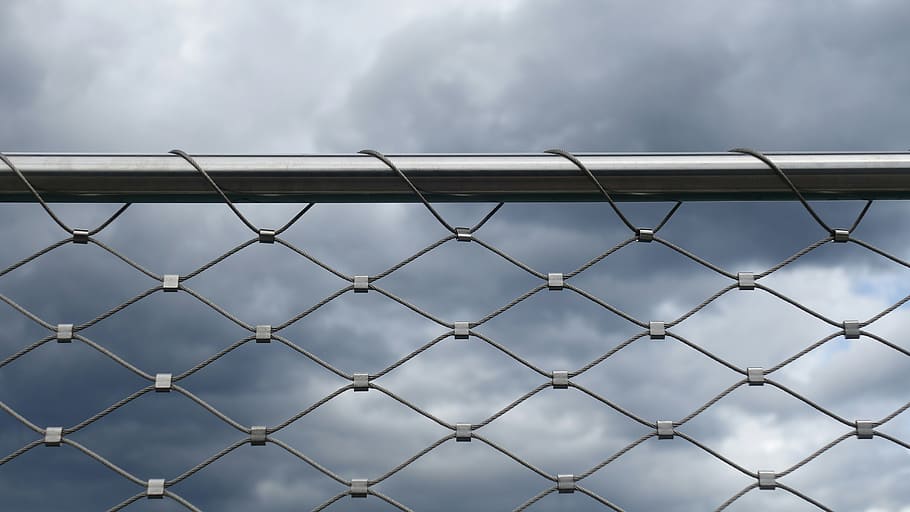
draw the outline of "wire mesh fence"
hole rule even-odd
[[[787,185],[818,231],[818,237],[775,264],[760,270],[727,269],[700,254],[699,248],[663,237],[663,229],[686,211],[679,202],[668,206],[655,224],[640,225],[613,199],[608,190],[572,153],[553,152],[571,162],[603,196],[627,235],[600,248],[595,256],[569,269],[536,269],[483,235],[501,214],[502,202],[492,207],[464,228],[450,222],[388,157],[376,152],[364,153],[381,161],[405,182],[438,226],[440,237],[384,269],[371,274],[355,274],[314,254],[314,248],[284,236],[290,228],[306,222],[313,203],[306,205],[279,227],[253,224],[190,154],[174,152],[204,178],[250,235],[236,245],[183,274],[172,273],[124,247],[111,246],[100,237],[128,210],[126,204],[93,229],[73,228],[31,189],[36,199],[64,233],[59,240],[3,266],[0,281],[32,266],[43,257],[69,247],[96,246],[144,281],[143,290],[81,323],[38,315],[14,296],[0,295],[7,308],[45,330],[43,336],[30,342],[14,334],[3,335],[0,372],[24,366],[41,350],[65,349],[66,344],[82,344],[136,377],[142,384],[76,423],[39,423],[18,407],[0,400],[0,407],[33,437],[0,458],[0,474],[31,452],[49,447],[70,450],[96,462],[134,487],[130,493],[110,497],[109,510],[120,510],[146,499],[168,499],[191,511],[202,507],[180,491],[181,487],[235,452],[273,445],[313,470],[335,490],[318,499],[313,511],[337,506],[346,498],[368,498],[400,510],[412,510],[419,489],[388,491],[383,486],[444,447],[481,445],[534,480],[537,490],[513,502],[512,511],[555,506],[551,495],[585,495],[582,505],[617,510],[634,510],[619,492],[614,496],[587,484],[594,476],[618,467],[635,452],[684,442],[745,481],[713,505],[716,510],[725,510],[750,495],[773,490],[825,511],[834,507],[793,482],[792,477],[840,444],[878,439],[909,450],[906,432],[884,429],[910,406],[910,401],[877,417],[848,417],[777,375],[839,342],[876,344],[898,360],[910,355],[906,342],[877,334],[873,326],[910,300],[905,290],[887,307],[867,316],[835,317],[765,283],[826,246],[852,246],[904,268],[910,267],[906,259],[858,238],[856,233],[873,203],[867,201],[848,225],[833,228],[802,196],[784,172],[761,153],[742,150],[762,162]],[[124,455],[81,440],[79,435],[140,402],[155,400],[164,394],[182,396],[193,406],[232,429],[233,440],[174,474],[141,474],[124,466]],[[750,466],[688,429],[694,421],[744,389],[780,391],[779,399],[801,404],[837,425],[837,432],[785,467]],[[349,394],[382,395],[397,405],[396,414],[433,424],[438,438],[396,461],[381,461],[386,469],[341,470],[313,455],[318,446],[284,440],[300,422]],[[590,406],[617,414],[636,434],[605,454],[595,441],[600,460],[589,466],[572,465],[556,472],[516,448],[515,443],[485,433],[520,413],[522,405],[543,394],[571,394],[590,398]],[[230,310],[196,289],[193,282],[253,247],[281,246],[334,282],[335,288],[318,300],[296,307],[296,312],[278,323],[260,323]],[[185,370],[152,371],[121,344],[139,336],[128,332],[122,341],[89,336],[91,329],[159,295],[184,295],[238,328],[244,334],[199,357]],[[192,387],[222,360],[251,346],[282,345],[296,359],[308,360],[330,390],[278,422],[247,421],[248,411],[235,413],[231,402],[206,399]],[[478,343],[497,353],[501,365],[524,369],[535,380],[501,407],[471,419],[451,416],[445,410],[385,383],[446,343],[458,349]],[[318,312],[350,295],[378,297],[429,322],[419,333],[431,333],[419,346],[402,349],[390,363],[373,371],[347,367],[318,353],[319,341],[292,334],[293,328],[306,324]],[[683,415],[646,415],[641,404],[627,404],[621,391],[603,392],[584,378],[641,344],[662,347],[673,344],[723,372],[725,382]],[[766,366],[743,365],[686,333],[683,325],[698,321],[699,313],[733,294],[764,294],[786,308],[800,311],[826,330],[820,338],[788,340],[789,355]],[[392,277],[438,254],[441,248],[476,247],[528,278],[531,286],[512,292],[510,299],[476,317],[455,316],[465,309],[451,304],[446,315],[384,285]],[[675,315],[644,318],[618,307],[608,290],[576,284],[594,267],[607,265],[632,247],[661,247],[723,283]],[[509,319],[522,304],[546,294],[571,294],[623,325],[631,334],[603,346],[594,357],[572,367],[563,359],[542,362],[527,356],[522,338],[500,339],[485,329],[497,319]],[[363,409],[352,409],[346,421],[380,429],[383,421]],[[4,163],[26,184],[28,179],[4,156]],[[377,328],[369,336],[388,337],[397,335]],[[328,435],[315,444],[345,443]],[[586,423],[581,430],[597,432],[600,426]],[[456,397],[460,380],[472,377],[451,379]],[[572,412],[551,422],[571,421]],[[552,332],[564,332],[569,328],[556,324]],[[660,479],[638,491],[646,494]],[[901,396],[909,399],[905,380]]]

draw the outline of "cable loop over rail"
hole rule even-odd
[[[0,161],[4,162],[28,189],[52,220],[60,226],[65,231],[74,237],[74,241],[81,243],[85,243],[88,238],[98,233],[104,229],[122,214],[132,203],[127,203],[122,206],[104,222],[96,228],[91,230],[78,230],[71,228],[57,216],[30,182],[18,168],[4,153],[0,152]]]
[[[371,149],[365,149],[358,152],[360,154],[371,156],[381,161],[401,178],[425,207],[436,219],[444,228],[454,235],[458,235],[462,228],[455,228],[443,218],[425,197],[419,189],[401,169],[382,153]],[[464,229],[464,233],[468,234],[472,234],[482,227],[505,203],[499,202],[496,206],[471,228]]]
[[[805,209],[820,226],[827,232],[833,236],[835,231],[826,223],[821,218],[815,211],[801,193],[782,169],[769,158],[759,151],[748,148],[734,148],[729,151],[751,156],[759,160],[768,166],[791,190]],[[856,225],[868,209],[868,203],[866,207],[862,212],[854,225]]]
[[[402,178],[402,179],[418,198],[429,212],[433,215],[440,224],[453,234],[456,234],[456,229],[447,222],[433,207],[418,188],[413,183],[392,161],[380,152],[370,149],[363,149],[357,153],[374,157],[382,162]]]
[[[559,149],[550,149],[543,152],[550,154],[560,156],[568,160],[581,170],[597,187],[623,223],[634,233],[639,233],[639,228],[632,224],[630,220],[625,216],[612,197],[603,185],[585,165],[574,155],[566,151]],[[670,210],[653,230],[652,235],[657,233],[666,223],[679,208],[683,203],[680,201],[676,201],[674,206]]]
[[[250,230],[261,236],[263,230],[255,226],[245,217],[228,197],[225,193],[195,159],[185,152],[179,149],[172,149],[169,153],[180,157],[186,161],[198,171],[215,191],[219,194],[225,203],[234,213]],[[309,203],[294,216],[283,226],[269,235],[273,237],[280,234],[290,227],[316,203]]]

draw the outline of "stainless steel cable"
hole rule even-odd
[[[377,497],[383,501],[404,512],[413,512],[411,509],[395,500],[386,495],[371,489],[367,491],[369,495],[372,495]]]
[[[831,241],[834,237],[828,236],[806,247],[765,271],[755,275],[756,280],[766,277],[771,274],[790,264],[821,246]]]
[[[513,512],[520,512],[525,510],[539,501],[548,495],[553,493],[557,491],[557,487],[556,486],[549,488],[542,491],[527,501],[516,508],[515,508]]]
[[[855,437],[856,433],[854,430],[843,434],[817,450],[805,458],[783,471],[776,474],[775,477],[778,478],[783,477],[802,467],[833,447],[850,437]]]
[[[180,504],[192,512],[201,512],[200,510],[185,499],[178,495],[170,491],[165,490],[163,495],[168,497]]]
[[[625,512],[624,510],[615,504],[591,491],[583,487],[576,485],[574,489],[590,497],[599,503],[617,512]]]
[[[30,262],[47,253],[61,246],[71,242],[71,239],[65,239],[48,246],[29,256],[24,259],[12,264],[0,271],[0,277],[20,267],[25,264]]]
[[[650,432],[645,434],[638,439],[627,445],[600,463],[599,463],[587,471],[575,477],[576,482],[588,477],[613,462],[632,449],[656,435],[654,432]]]
[[[805,494],[793,488],[781,483],[777,483],[776,487],[784,490],[800,498],[805,501],[814,505],[818,508],[827,512],[833,512],[833,510],[827,507],[821,503]]]
[[[891,342],[883,338],[865,330],[861,330],[860,335],[874,340],[890,348],[907,356],[910,356],[910,351]]]
[[[540,469],[529,462],[521,458],[494,442],[475,432],[472,435],[472,439],[476,439],[487,445],[506,456],[544,478],[555,482],[556,478]]]
[[[740,498],[752,490],[758,487],[758,483],[752,483],[741,490],[726,500],[715,509],[715,512],[719,512],[727,508]]]
[[[591,180],[606,199],[611,207],[623,223],[634,233],[638,230],[624,214],[603,185],[584,164],[573,155],[563,150],[557,149],[550,149],[543,152],[560,156],[571,162],[577,167]]]
[[[824,222],[811,206],[798,189],[780,167],[770,159],[759,151],[747,148],[734,148],[729,151],[752,156],[758,159],[764,163],[781,178],[781,179],[792,191],[804,208],[821,227],[827,232],[833,234],[833,230]]]
[[[368,480],[368,485],[373,485],[381,482],[394,475],[409,465],[449,440],[455,439],[455,434],[450,434],[441,438],[432,444],[428,446],[399,464],[389,471],[374,479]]]
[[[268,441],[282,448],[293,455],[301,459],[315,469],[343,485],[351,485],[350,481],[346,480],[305,455],[298,450],[279,440],[271,437]]]
[[[438,222],[450,232],[456,234],[456,229],[449,224],[433,207],[420,191],[407,176],[407,175],[398,168],[391,160],[381,153],[377,151],[369,149],[365,149],[358,152],[361,154],[371,156],[381,161],[400,177],[414,193],[429,212],[435,217]]]
[[[674,426],[681,426],[694,418],[734,391],[747,383],[746,379],[738,381],[721,392],[700,406],[688,415],[678,421],[674,422]]]
[[[343,498],[349,494],[349,491],[345,491],[334,496],[325,502],[319,505],[313,509],[312,508],[313,512],[318,512],[323,510],[330,506],[339,500]]]
[[[243,439],[232,444],[200,463],[171,480],[166,480],[164,485],[168,486],[177,484],[189,477],[197,473],[214,462],[218,460],[241,446],[249,443],[249,439]]]
[[[2,368],[46,343],[55,339],[56,335],[51,335],[37,341],[0,361],[0,368]]]
[[[736,275],[725,270],[673,243],[661,238],[655,236],[653,240],[673,250],[699,264],[717,273],[732,279],[737,279]]]
[[[876,432],[873,434],[877,437],[881,437],[901,446],[907,449],[910,449],[910,443],[907,442],[890,435],[880,432]]]
[[[146,494],[145,492],[141,492],[128,498],[122,502],[110,508],[107,512],[116,512],[121,510],[127,507],[133,503],[143,498]]]

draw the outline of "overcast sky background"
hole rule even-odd
[[[0,151],[293,153],[300,152],[534,152],[558,146],[572,151],[723,151],[739,145],[765,150],[898,151],[909,149],[910,4],[901,1],[443,2],[4,2],[0,8]],[[275,435],[345,478],[376,478],[448,431],[377,392],[344,394]],[[178,393],[146,395],[71,437],[143,479],[172,478],[243,436]],[[750,470],[784,470],[848,429],[773,387],[741,388],[680,429]],[[545,390],[479,432],[550,473],[582,473],[647,431],[574,389]],[[447,339],[377,382],[450,422],[478,423],[544,380],[481,342]],[[75,424],[148,384],[84,344],[48,344],[0,370],[0,399],[41,427]],[[344,384],[343,380],[276,343],[245,345],[180,384],[243,424],[278,424]],[[762,271],[826,235],[797,203],[686,203],[660,235],[730,271]],[[581,483],[627,510],[711,510],[752,481],[683,440],[651,439]],[[741,377],[677,342],[644,339],[578,377],[577,381],[649,420],[680,419]],[[189,295],[158,292],[81,333],[149,373],[181,372],[247,334]],[[283,237],[348,275],[376,274],[447,234],[421,206],[318,204]],[[375,488],[415,510],[512,510],[550,483],[477,441],[445,444]],[[52,324],[84,322],[157,284],[97,247],[68,244],[0,278],[0,292]],[[346,372],[376,372],[445,330],[376,293],[345,295],[281,333]],[[639,330],[571,291],[542,292],[477,330],[547,370],[578,369]],[[255,244],[188,282],[189,286],[250,324],[279,324],[346,284],[282,246]],[[789,366],[774,377],[848,419],[880,419],[910,400],[910,359],[868,339],[840,339]],[[204,510],[308,510],[345,489],[276,446],[244,446],[171,489]],[[478,319],[540,283],[476,244],[448,243],[378,283],[446,321]],[[249,233],[223,204],[134,206],[97,238],[157,273],[185,274],[249,238]],[[477,235],[541,272],[569,272],[629,235],[607,205],[601,204],[508,204]],[[642,320],[672,320],[730,282],[658,244],[632,244],[576,277],[571,282]],[[763,292],[732,291],[675,330],[740,367],[775,365],[834,330]],[[909,270],[851,244],[829,244],[761,282],[835,319],[867,319],[909,293]],[[851,438],[782,480],[836,510],[910,511],[908,451],[885,440]],[[101,511],[142,490],[71,447],[37,448],[0,468],[0,509]],[[0,204],[0,269],[65,237],[36,204]],[[876,202],[855,235],[899,257],[910,258],[908,207],[900,202]],[[0,355],[4,358],[49,333],[9,307],[0,303]],[[755,490],[728,510],[816,510],[787,492]],[[94,227],[118,205],[54,205],[70,226]],[[36,438],[34,433],[4,413],[0,417],[0,457]],[[868,328],[905,348],[910,315],[902,307]],[[295,205],[241,206],[258,226],[279,226],[295,213]],[[600,506],[580,493],[546,497],[530,510],[599,510]],[[492,205],[446,204],[438,207],[452,225],[473,225]],[[816,204],[828,224],[848,228],[862,203]],[[635,224],[653,226],[670,204],[623,205]],[[330,510],[392,510],[375,497],[340,500]],[[880,430],[910,440],[910,418],[905,412]],[[171,500],[141,500],[126,510],[183,510]]]

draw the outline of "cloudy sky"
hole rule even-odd
[[[3,2],[0,12],[0,148],[5,151],[252,153],[339,152],[537,152],[554,146],[574,151],[722,151],[740,145],[771,151],[901,151],[910,148],[909,3],[896,1],[480,2]],[[346,479],[378,477],[449,431],[379,392],[345,393],[273,435]],[[244,436],[179,393],[145,395],[70,437],[142,479],[175,477]],[[582,474],[649,430],[575,389],[546,388],[477,432],[548,473]],[[850,429],[774,387],[739,388],[678,429],[747,469],[783,471]],[[480,340],[447,338],[375,382],[450,423],[478,423],[547,380]],[[0,368],[0,400],[40,427],[76,424],[149,384],[84,343],[51,342]],[[179,384],[243,425],[277,425],[349,382],[274,341],[270,345],[246,343]],[[681,419],[742,377],[680,342],[639,339],[573,380],[649,421]],[[189,294],[158,291],[79,333],[148,373],[181,373],[249,334]],[[730,272],[765,270],[826,235],[796,203],[685,203],[659,235]],[[580,483],[626,510],[711,510],[754,481],[687,441],[649,439]],[[448,234],[420,205],[317,204],[282,238],[347,275],[377,274]],[[552,484],[477,440],[467,444],[448,441],[374,488],[414,510],[511,510]],[[345,373],[375,373],[448,330],[377,293],[345,294],[280,333]],[[85,323],[157,284],[96,245],[67,244],[0,277],[0,293],[49,323]],[[542,291],[476,330],[546,371],[579,369],[642,330],[572,291]],[[910,400],[910,358],[867,337],[846,341],[842,335],[777,372],[772,377],[846,419],[882,419]],[[253,244],[185,284],[249,324],[281,324],[347,284],[282,245]],[[445,321],[478,320],[541,282],[475,243],[449,241],[377,284]],[[671,330],[738,367],[772,367],[837,330],[764,291],[732,291]],[[275,445],[244,445],[170,489],[204,510],[309,510],[346,489]],[[677,318],[732,281],[659,244],[630,244],[569,281],[644,322]],[[909,294],[909,269],[852,244],[826,244],[760,282],[834,320],[868,319]],[[476,236],[540,272],[570,272],[630,236],[606,204],[507,204]],[[184,275],[251,238],[224,204],[134,206],[96,238],[155,273]],[[860,441],[853,436],[780,481],[837,510],[910,511],[908,450],[881,438]],[[143,489],[71,447],[37,447],[0,467],[0,509],[105,511]],[[35,204],[0,204],[0,270],[66,237]],[[875,203],[854,236],[909,260],[907,205],[885,201]],[[0,358],[6,358],[50,333],[6,304],[0,303]],[[727,510],[818,510],[783,490],[751,491]],[[53,205],[71,226],[100,224],[119,205]],[[871,324],[867,330],[907,350],[906,306]],[[38,436],[7,414],[0,414],[0,458]],[[599,510],[602,506],[579,493],[547,496],[528,510]],[[256,225],[279,226],[295,214],[297,205],[242,205]],[[452,225],[473,225],[492,204],[446,204],[438,207]],[[863,203],[814,203],[829,225],[849,227]],[[635,224],[653,227],[672,204],[623,205]],[[328,510],[393,510],[377,498],[343,498]],[[910,418],[905,412],[879,429],[910,440]],[[141,500],[126,510],[184,510],[172,500]]]

